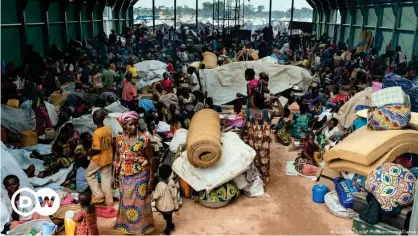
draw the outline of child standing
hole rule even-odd
[[[97,226],[97,217],[95,207],[94,205],[91,205],[91,195],[87,193],[81,193],[79,196],[80,206],[81,204],[81,210],[80,210],[74,215],[73,219],[77,224],[76,228],[75,229],[75,235],[99,235],[98,227]]]
[[[170,235],[171,231],[175,231],[175,226],[172,221],[172,216],[173,212],[177,212],[179,208],[178,204],[177,195],[177,189],[173,180],[169,178],[172,172],[171,167],[167,165],[162,165],[159,169],[159,176],[161,180],[157,185],[155,190],[153,194],[153,201],[156,201],[156,208],[163,216],[166,222],[166,227],[163,234]]]
[[[132,73],[128,71],[125,75],[125,80],[122,81],[122,105],[131,110],[135,110],[136,105],[135,104],[135,100],[134,100],[137,95],[137,89],[135,83],[132,79]]]
[[[111,129],[103,124],[103,120],[105,119],[107,112],[103,109],[99,109],[93,113],[93,121],[97,128],[93,135],[92,148],[88,152],[88,156],[92,157],[89,165],[86,171],[86,179],[91,189],[93,196],[92,204],[105,202],[107,206],[113,206],[112,184],[112,153],[113,155],[112,146],[112,133]],[[101,181],[101,189],[99,186],[97,177],[97,173],[100,169]]]

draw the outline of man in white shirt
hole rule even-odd
[[[190,77],[189,84],[190,82],[191,90],[192,92],[199,91],[200,91],[200,85],[199,80],[195,72],[195,68],[193,67],[188,67],[188,69],[187,71]]]

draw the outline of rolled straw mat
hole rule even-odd
[[[217,112],[211,109],[202,109],[193,116],[189,129],[187,137],[187,158],[191,165],[196,168],[200,167],[204,168],[209,167],[217,163],[220,159],[222,155],[221,137],[220,126],[220,120],[219,116]]]

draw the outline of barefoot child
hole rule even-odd
[[[172,216],[173,212],[177,212],[179,208],[177,198],[177,189],[173,180],[169,178],[172,172],[171,167],[167,165],[162,165],[159,169],[159,176],[161,180],[157,185],[155,190],[153,194],[153,200],[156,201],[156,208],[163,216],[166,222],[166,227],[163,234],[170,235],[171,231],[174,231],[175,226],[172,222]]]
[[[106,111],[103,109],[99,109],[93,113],[93,121],[97,126],[97,130],[93,133],[92,148],[87,152],[88,156],[92,157],[89,165],[86,171],[86,180],[92,192],[93,198],[92,203],[96,204],[105,202],[107,206],[113,206],[112,183],[112,156],[113,152],[112,147],[112,133],[111,129],[102,123],[106,116]],[[100,169],[101,181],[101,186],[98,185],[97,173]]]
[[[75,231],[75,235],[99,235],[99,233],[97,225],[97,217],[96,213],[95,206],[91,204],[91,195],[88,193],[81,193],[79,196],[80,206],[81,204],[81,209],[75,214],[73,219],[77,224]]]

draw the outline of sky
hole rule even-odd
[[[272,5],[272,9],[275,10],[279,10],[284,11],[288,10],[291,6],[291,0],[273,0]],[[266,10],[268,9],[270,0],[250,0],[250,2],[247,1],[249,0],[244,0],[246,5],[247,3],[251,4],[255,6],[256,7],[260,5],[264,5]],[[135,7],[140,7],[151,8],[152,6],[152,0],[139,0],[135,5]],[[304,0],[294,0],[294,7],[298,9],[302,8],[303,7],[311,8],[309,4]],[[195,4],[196,0],[177,0],[177,5],[186,5],[190,7],[195,6]],[[159,0],[155,0],[157,6],[162,5],[169,7],[172,7],[174,3],[174,0],[171,0],[172,2],[171,4],[166,2],[170,2],[170,0]],[[214,0],[199,0],[199,3],[200,7],[203,2],[211,2]]]

